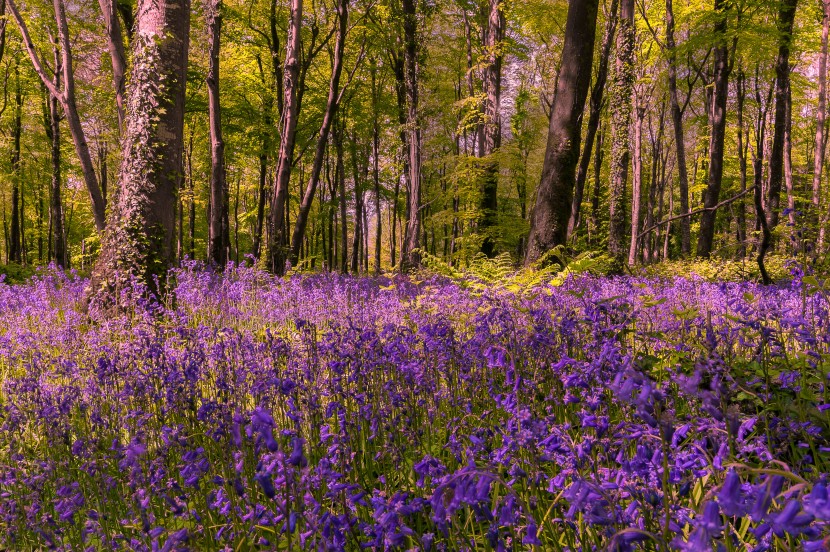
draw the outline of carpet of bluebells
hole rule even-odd
[[[529,290],[475,287],[437,278],[417,280],[310,275],[278,280],[254,269],[235,267],[223,275],[191,266],[172,274],[169,297],[162,301],[131,299],[118,315],[99,316],[84,307],[85,280],[47,271],[23,285],[0,285],[0,550],[561,550],[810,551],[830,549],[830,392],[830,305],[825,294],[805,292],[800,282],[769,288],[743,283],[715,284],[693,279],[656,280],[583,276]]]

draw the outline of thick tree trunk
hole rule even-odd
[[[26,48],[35,70],[42,82],[53,96],[57,97],[63,108],[79,160],[87,189],[91,199],[93,216],[98,231],[103,232],[106,223],[105,216],[106,208],[92,160],[89,148],[81,122],[75,99],[75,85],[70,38],[63,0],[53,0],[55,14],[62,56],[64,86],[63,90],[57,89],[47,74],[29,34],[28,29],[13,0],[6,1],[19,28]]]
[[[671,104],[671,111],[674,133],[679,184],[679,196],[681,214],[689,213],[689,187],[685,147],[685,138],[683,122],[683,113],[679,102],[677,88],[677,67],[676,44],[674,34],[673,0],[666,0],[666,46],[668,57],[668,75],[669,93]],[[685,257],[691,254],[691,242],[690,217],[680,218],[681,240],[681,254]]]
[[[505,25],[504,4],[502,0],[489,0],[489,11],[485,45],[487,64],[483,72],[484,77],[483,81],[485,94],[484,155],[486,159],[484,163],[483,188],[482,199],[480,207],[482,212],[481,227],[484,237],[482,252],[489,257],[495,254],[496,242],[493,230],[497,223],[499,163],[496,154],[501,145],[501,86],[503,54],[503,44]]]
[[[715,11],[719,15],[715,25],[716,41],[714,52],[715,72],[713,98],[711,104],[711,132],[709,144],[709,165],[707,187],[704,193],[704,209],[700,221],[700,232],[698,238],[696,253],[698,257],[708,258],[712,252],[717,211],[714,207],[719,203],[723,172],[723,164],[726,123],[726,113],[728,94],[729,62],[729,52],[725,36],[727,28],[725,0],[715,0]]]
[[[578,168],[567,234],[569,240],[579,226],[580,222],[580,213],[593,147],[600,121],[608,73],[610,54],[614,41],[617,19],[618,0],[612,0],[605,28],[596,79],[591,91],[589,113],[584,145]]]
[[[822,223],[824,218],[821,214],[821,183],[826,147],[826,141],[825,137],[827,130],[827,81],[828,39],[830,32],[830,0],[822,0],[822,7],[823,11],[821,47],[819,60],[818,91],[818,102],[816,118],[816,131],[814,149],[814,156],[811,204],[815,214],[810,218],[819,224],[819,250],[823,250],[824,229]]]
[[[422,212],[421,205],[421,138],[418,107],[417,20],[416,5],[414,0],[403,0],[404,54],[404,78],[407,112],[406,128],[408,151],[408,204],[406,228],[401,254],[401,270],[405,272],[420,265],[420,258],[417,252],[420,242]]]
[[[298,93],[301,47],[301,33],[303,0],[291,0],[288,43],[284,68],[284,106],[282,116],[283,121],[278,158],[276,180],[274,185],[269,222],[269,269],[276,274],[282,274],[285,269],[286,238],[285,213],[292,166],[297,122],[299,115],[299,102]]]
[[[784,177],[786,127],[787,123],[787,95],[789,87],[790,75],[789,57],[793,26],[798,0],[781,0],[777,24],[779,36],[779,46],[775,69],[776,75],[775,109],[772,142],[769,159],[769,180],[766,205],[768,225],[772,231],[778,224],[779,216],[780,199]]]
[[[333,55],[332,72],[324,117],[319,131],[311,173],[306,189],[301,201],[291,241],[291,264],[296,265],[300,255],[300,249],[305,235],[308,219],[318,185],[332,122],[335,116],[342,96],[339,84],[342,70],[344,49],[348,24],[348,0],[339,0],[337,4],[338,20],[338,30]]]
[[[221,39],[222,19],[222,0],[210,0],[206,8],[206,13],[209,42],[209,67],[206,81],[208,93],[208,108],[211,156],[210,191],[210,218],[208,226],[208,259],[220,268],[227,264],[230,244],[228,217],[228,189],[226,175],[224,150],[226,145],[223,140],[219,86],[220,63],[219,59]]]
[[[118,188],[114,198],[100,256],[93,271],[91,286],[94,301],[105,304],[117,299],[117,290],[129,284],[129,276],[140,278],[153,292],[160,291],[158,280],[175,260],[175,215],[177,188],[182,170],[184,108],[189,40],[190,4],[188,0],[139,0],[135,35],[133,41],[133,65],[128,93],[127,116]]]
[[[612,259],[612,271],[621,273],[625,259],[625,204],[626,190],[630,160],[630,137],[632,113],[632,94],[634,79],[634,53],[635,41],[634,14],[634,0],[622,0],[620,7],[620,18],[616,44],[616,64],[612,86],[611,113],[612,142],[611,147],[611,183],[609,201],[609,227],[608,246]]]
[[[582,117],[588,90],[590,86],[598,6],[598,0],[571,0],[568,12],[561,66],[551,112],[549,132],[541,180],[536,192],[536,198],[531,217],[525,264],[531,264],[555,246],[566,243],[568,222],[570,217],[576,168],[580,151]]]

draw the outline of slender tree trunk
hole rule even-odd
[[[401,270],[405,272],[420,265],[420,259],[418,253],[422,214],[421,203],[421,135],[419,126],[418,89],[418,72],[417,55],[418,51],[417,34],[417,21],[416,4],[414,0],[402,0],[404,36],[404,64],[405,76],[404,80],[406,97],[407,112],[406,131],[408,135],[408,166],[409,176],[407,224],[401,255]]]
[[[119,0],[98,0],[102,12],[107,34],[108,48],[110,54],[112,69],[113,86],[115,93],[119,124],[119,128],[123,133],[125,118],[125,105],[124,101],[126,81],[127,62],[121,26],[115,4]]]
[[[825,233],[823,222],[824,218],[821,214],[821,182],[826,148],[827,116],[827,74],[828,52],[828,37],[830,33],[830,0],[822,0],[822,29],[821,48],[819,60],[818,90],[818,102],[816,120],[816,132],[814,150],[814,159],[812,189],[812,207],[815,213],[811,218],[819,225],[818,248],[822,252]]]
[[[21,181],[21,142],[23,97],[20,83],[19,68],[15,65],[15,107],[12,134],[13,145],[11,158],[12,180],[12,191],[11,198],[12,204],[10,238],[8,257],[9,262],[22,263],[22,216],[20,187]]]
[[[745,136],[744,115],[744,110],[746,94],[746,78],[742,70],[739,70],[737,77],[737,112],[738,126],[737,130],[738,150],[740,173],[740,192],[746,192],[748,168],[747,154],[748,140]],[[739,243],[738,252],[740,258],[745,258],[747,252],[746,247],[747,233],[746,212],[744,200],[742,199],[738,201],[737,210],[737,230],[736,235]]]
[[[284,107],[282,115],[283,121],[277,167],[276,181],[274,185],[269,225],[270,229],[269,242],[269,269],[276,274],[282,274],[285,269],[285,259],[286,231],[285,222],[287,198],[292,166],[296,129],[299,111],[298,85],[299,81],[301,46],[301,33],[303,0],[291,0],[290,6],[289,35],[284,74]]]
[[[727,100],[728,99],[729,53],[725,35],[727,30],[726,7],[726,0],[715,0],[715,8],[718,18],[715,24],[716,42],[714,53],[715,74],[713,96],[711,106],[711,132],[709,144],[709,165],[707,187],[704,193],[704,205],[705,211],[701,214],[699,234],[696,253],[698,257],[708,258],[712,252],[717,211],[714,207],[718,204],[722,182]]]
[[[378,115],[378,93],[376,80],[377,66],[373,61],[371,69],[372,95],[372,114],[373,118],[372,137],[372,147],[373,181],[376,221],[375,250],[374,254],[375,270],[375,275],[380,275],[381,271],[382,227],[381,196],[380,178],[379,167],[379,145],[380,137]]]
[[[685,138],[683,122],[683,115],[678,98],[677,85],[677,65],[676,46],[674,32],[673,0],[666,0],[666,46],[668,57],[668,79],[676,152],[676,158],[678,171],[680,208],[681,214],[689,213],[689,187],[685,147]],[[685,257],[691,255],[691,242],[690,217],[684,217],[679,220],[681,232],[681,254]]]
[[[541,180],[536,192],[535,204],[532,212],[525,264],[532,264],[552,248],[566,242],[568,221],[570,217],[575,176],[580,149],[582,116],[590,83],[595,38],[598,0],[571,0],[568,11],[561,67],[551,111],[550,126]]]
[[[632,161],[632,167],[633,171],[632,180],[632,198],[631,237],[628,258],[628,265],[633,267],[636,263],[638,250],[640,243],[638,239],[640,228],[640,223],[642,192],[642,132],[643,120],[645,116],[645,107],[638,104],[640,101],[638,98],[636,108],[636,117],[634,127],[634,146]]]
[[[591,208],[589,224],[589,242],[593,244],[599,231],[599,215],[600,201],[601,173],[603,158],[603,151],[602,146],[605,133],[602,126],[599,127],[596,140],[596,150],[594,156],[594,185],[591,200]]]
[[[146,283],[152,292],[160,291],[161,283],[155,277],[162,277],[175,260],[175,213],[177,189],[182,169],[184,111],[189,39],[190,4],[188,0],[139,0],[135,35],[133,42],[133,62],[127,104],[127,116],[119,181],[100,255],[93,271],[91,286],[94,302],[106,304],[117,299],[117,290],[129,284],[128,278],[133,275]]]
[[[332,72],[324,117],[319,131],[311,173],[306,189],[301,201],[291,241],[291,265],[297,265],[301,246],[305,235],[308,219],[319,181],[332,122],[334,119],[342,96],[339,83],[341,75],[343,62],[343,55],[348,25],[348,0],[339,0],[337,4],[338,20],[338,31],[333,55]]]
[[[613,260],[613,271],[621,273],[625,257],[625,200],[630,158],[630,136],[632,113],[632,94],[634,79],[634,51],[635,41],[634,14],[634,0],[622,0],[620,6],[620,18],[616,44],[616,66],[612,85],[611,110],[612,141],[611,148],[611,184],[609,202],[610,209],[609,218],[609,236],[608,247]]]
[[[53,259],[58,266],[67,267],[67,260],[64,236],[64,229],[61,196],[61,165],[60,120],[59,103],[57,98],[50,94],[48,106],[48,137],[51,142],[51,166],[52,170],[51,179],[50,208],[50,249],[54,255]],[[55,88],[60,88],[61,58],[56,47],[55,52]]]
[[[343,137],[343,121],[338,121],[335,125],[333,137],[336,153],[336,182],[339,199],[338,200],[340,225],[341,225],[340,238],[340,253],[339,257],[340,265],[340,270],[343,274],[347,274],[349,266],[348,249],[348,226],[346,196]]]
[[[792,119],[792,115],[791,110],[792,106],[791,89],[788,82],[786,97],[786,111],[784,141],[784,157],[783,162],[785,187],[787,196],[788,222],[791,228],[794,228],[796,221],[794,189],[792,162],[792,135],[791,131]]]
[[[209,40],[209,67],[206,81],[208,93],[208,108],[211,155],[210,192],[210,213],[208,243],[208,259],[220,268],[227,264],[230,241],[228,223],[228,190],[224,152],[225,146],[222,130],[220,94],[219,90],[220,64],[219,60],[222,28],[222,0],[209,0],[206,10],[207,27]]]
[[[351,261],[351,269],[352,273],[357,274],[361,267],[361,252],[363,241],[363,209],[364,211],[362,181],[360,177],[357,158],[358,154],[356,145],[357,135],[350,137],[351,146],[350,151],[352,163],[353,180],[355,203],[355,219],[353,237]]]
[[[606,22],[597,75],[590,97],[589,118],[587,126],[584,145],[577,173],[567,235],[569,240],[579,226],[581,206],[591,158],[593,147],[600,121],[608,73],[610,54],[614,41],[617,20],[618,0],[611,0],[608,18]]]
[[[787,118],[787,95],[789,87],[790,75],[789,57],[793,26],[798,0],[781,0],[777,24],[779,36],[778,56],[776,62],[776,85],[774,121],[772,143],[769,159],[769,182],[767,192],[767,221],[771,231],[777,226],[779,218],[780,197],[784,178],[785,149]]]
[[[504,4],[502,0],[489,0],[489,13],[486,31],[485,51],[487,58],[487,64],[484,70],[485,110],[484,139],[484,156],[486,160],[484,164],[483,189],[481,207],[482,212],[481,225],[482,231],[485,235],[481,251],[489,257],[495,255],[496,241],[492,229],[497,225],[499,163],[496,154],[501,145],[501,88],[503,52],[503,44],[505,25]]]

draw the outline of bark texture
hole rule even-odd
[[[532,264],[548,251],[566,241],[568,221],[570,216],[576,168],[579,157],[581,138],[581,122],[590,83],[598,7],[598,0],[571,0],[566,23],[562,62],[551,112],[550,125],[541,179],[537,188],[535,204],[532,213],[525,263]]]
[[[634,79],[634,54],[635,40],[634,17],[634,0],[622,0],[620,6],[620,17],[616,45],[616,63],[611,92],[611,129],[612,133],[611,154],[611,178],[609,204],[609,225],[608,248],[613,260],[613,271],[618,272],[622,270],[626,255],[625,232],[625,199],[630,160],[630,136],[632,113],[632,95]]]
[[[711,130],[709,145],[709,166],[707,187],[704,193],[704,210],[701,216],[696,253],[698,257],[708,258],[712,252],[717,211],[714,207],[718,204],[722,183],[725,133],[727,120],[726,113],[728,95],[729,63],[729,52],[725,35],[727,30],[726,7],[726,0],[715,0],[714,8],[718,16],[715,27],[716,42],[714,52],[714,89],[712,93],[711,112],[710,116]]]
[[[127,99],[127,115],[119,180],[102,245],[102,251],[93,271],[91,290],[93,301],[105,304],[112,301],[120,288],[129,284],[129,278],[136,277],[148,285],[150,291],[157,292],[161,286],[156,279],[162,277],[175,260],[175,218],[177,189],[181,176],[185,93],[190,21],[190,4],[188,0],[139,0],[138,4],[132,56],[133,62]]]

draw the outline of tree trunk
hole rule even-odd
[[[284,68],[284,107],[282,115],[283,120],[277,166],[277,173],[273,191],[269,224],[270,229],[269,242],[269,269],[276,274],[283,274],[285,269],[285,249],[286,243],[285,210],[292,166],[296,129],[299,111],[298,85],[299,81],[301,46],[301,33],[303,0],[291,0],[288,43]]]
[[[116,0],[99,0],[99,5],[101,9],[107,33],[107,38],[112,67],[112,75],[118,115],[119,128],[123,133],[125,120],[125,107],[124,102],[126,79],[127,63],[121,26],[115,4]]]
[[[823,250],[824,229],[822,223],[824,218],[821,214],[821,181],[826,148],[826,141],[825,136],[827,129],[826,113],[827,109],[827,81],[828,39],[830,32],[830,0],[822,0],[822,29],[821,48],[819,60],[818,90],[818,102],[816,120],[816,132],[814,148],[814,160],[811,203],[815,214],[811,217],[819,227],[819,251]]]
[[[715,0],[714,8],[719,17],[715,24],[716,42],[714,53],[715,72],[713,98],[711,105],[711,132],[709,144],[709,160],[707,188],[704,193],[704,209],[700,221],[700,229],[696,253],[698,257],[708,258],[712,252],[717,211],[714,207],[718,204],[722,182],[727,100],[728,99],[729,53],[725,36],[727,28],[725,0]]]
[[[611,156],[611,183],[609,201],[609,227],[608,246],[612,259],[612,272],[621,272],[625,258],[625,200],[630,158],[630,136],[632,113],[632,94],[634,79],[634,55],[635,39],[634,16],[634,0],[622,0],[620,7],[620,18],[616,44],[616,64],[611,93],[611,121],[612,133]]]
[[[52,170],[51,179],[50,204],[50,247],[55,263],[61,267],[67,267],[67,261],[64,232],[63,216],[61,198],[61,165],[60,120],[59,103],[57,98],[49,94],[47,137],[51,143],[51,166]],[[56,47],[55,52],[55,87],[60,88],[61,61],[59,53]]]
[[[219,62],[222,22],[222,0],[210,0],[206,8],[206,14],[209,45],[209,66],[206,81],[208,93],[208,106],[211,158],[210,189],[210,214],[208,240],[208,259],[220,268],[225,266],[228,260],[228,253],[230,242],[228,223],[228,206],[227,202],[228,190],[226,176],[224,150],[225,146],[222,131],[219,79],[220,71]]]
[[[742,70],[739,70],[737,78],[737,118],[738,126],[737,131],[738,151],[740,174],[740,192],[746,191],[748,167],[747,154],[748,140],[745,136],[744,115],[744,109],[746,94],[746,79]],[[747,229],[746,218],[746,212],[744,200],[743,199],[738,202],[737,209],[737,229],[736,236],[739,243],[738,252],[740,258],[746,258],[746,251]]]
[[[792,134],[791,136],[792,115],[791,111],[792,107],[791,89],[788,82],[786,97],[786,111],[784,141],[784,180],[787,197],[788,223],[795,233],[796,215],[795,211],[796,207],[794,193],[793,173],[792,164]],[[798,243],[795,247],[799,247]]]
[[[420,265],[420,258],[417,252],[421,229],[421,153],[418,105],[417,24],[416,4],[414,0],[403,0],[404,56],[405,88],[407,111],[406,131],[408,135],[408,170],[409,174],[407,195],[408,199],[407,222],[401,254],[401,270],[405,272]]]
[[[291,241],[291,264],[296,265],[298,261],[301,247],[305,234],[309,215],[319,181],[332,122],[336,114],[340,100],[342,96],[339,84],[342,70],[344,49],[348,24],[348,0],[339,0],[337,4],[338,20],[338,31],[333,55],[332,72],[324,117],[319,131],[311,173],[306,189],[301,201]]]
[[[375,264],[375,274],[380,276],[381,270],[382,226],[381,198],[381,194],[379,166],[379,139],[380,141],[378,114],[378,93],[376,81],[377,66],[373,61],[371,69],[372,95],[372,114],[373,118],[372,137],[372,147],[373,179],[374,196],[376,216],[376,227],[374,260]]]
[[[772,141],[769,160],[769,182],[767,190],[767,221],[771,231],[777,226],[779,218],[780,197],[784,178],[784,165],[787,118],[787,95],[789,87],[790,77],[789,57],[793,26],[798,0],[782,0],[777,21],[778,39],[779,46],[775,69],[776,73],[776,83],[774,123]]]
[[[348,227],[346,197],[344,156],[343,139],[343,121],[338,121],[335,125],[333,139],[336,152],[336,169],[335,173],[338,196],[339,215],[341,228],[340,237],[340,253],[339,257],[340,265],[340,270],[343,274],[347,274],[349,266],[348,249]]]
[[[636,118],[634,128],[634,148],[632,162],[633,175],[632,176],[632,198],[631,237],[628,258],[628,265],[632,266],[636,265],[638,248],[640,244],[638,239],[640,228],[640,222],[642,191],[642,132],[643,120],[645,116],[645,106],[636,105]],[[637,104],[642,100],[638,99]]]
[[[671,112],[674,131],[679,187],[680,212],[684,214],[689,212],[689,187],[685,147],[685,138],[683,122],[683,113],[679,102],[677,88],[677,67],[676,46],[674,32],[673,0],[666,0],[666,46],[668,57],[668,75],[669,93],[671,104]],[[691,254],[691,242],[690,217],[684,217],[680,219],[681,239],[681,254],[685,257]]]
[[[496,154],[501,145],[501,85],[503,53],[503,44],[505,25],[504,4],[502,0],[489,0],[489,13],[486,31],[485,51],[487,58],[487,64],[483,72],[483,81],[485,94],[484,157],[483,193],[480,207],[482,212],[481,229],[484,234],[482,252],[489,257],[495,254],[496,241],[492,230],[497,223],[499,163]]]
[[[13,145],[11,158],[12,180],[12,206],[10,236],[10,241],[8,251],[8,262],[22,263],[22,217],[20,185],[21,181],[21,142],[23,97],[20,83],[19,68],[15,65],[15,106],[12,136]]]
[[[591,158],[591,154],[599,125],[602,110],[604,94],[606,86],[611,49],[614,41],[617,19],[618,0],[612,0],[605,28],[597,75],[590,97],[589,118],[586,131],[585,141],[578,168],[567,234],[569,240],[579,226],[581,206]]]
[[[582,116],[590,83],[598,7],[598,0],[571,0],[569,4],[561,66],[551,112],[549,132],[540,184],[537,188],[535,204],[532,212],[525,264],[532,264],[548,251],[557,245],[564,244],[567,238],[567,227],[570,216],[575,175],[580,149]]]
[[[188,0],[139,0],[135,35],[133,42],[133,63],[128,94],[126,125],[118,187],[113,202],[100,256],[93,271],[91,286],[94,301],[105,304],[117,299],[117,291],[128,284],[131,276],[139,278],[154,292],[162,291],[160,279],[175,259],[175,213],[177,189],[182,168],[184,110],[189,38],[190,4]]]

